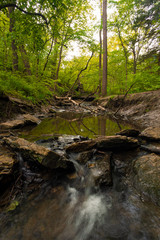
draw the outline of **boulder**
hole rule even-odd
[[[5,122],[1,124],[0,123],[0,128],[3,129],[16,129],[27,126],[28,125],[36,125],[40,122],[39,119],[38,119],[35,117],[29,114],[26,114],[22,115],[20,119],[13,120]]]
[[[126,150],[136,148],[140,145],[139,144],[138,140],[134,139],[134,138],[118,135],[116,136],[109,136],[98,138],[96,140],[96,146],[98,150],[108,151],[109,150],[115,151],[118,150]]]
[[[5,138],[3,139],[4,143],[8,145],[11,148],[21,153],[22,157],[26,160],[30,160],[38,162],[42,165],[50,169],[63,168],[65,169],[74,165],[69,161],[65,160],[65,158],[57,153],[48,149],[44,147],[28,141],[24,139],[16,137],[11,137],[9,138]]]
[[[143,130],[139,136],[144,139],[152,141],[160,141],[160,128],[158,127],[148,127],[150,128],[146,128],[144,131]]]
[[[148,154],[140,157],[135,161],[134,166],[134,173],[136,174],[134,177],[134,184],[136,188],[140,191],[142,195],[146,196],[150,199],[157,203],[160,207],[160,156],[157,155],[153,153],[152,154]]]
[[[96,185],[105,186],[111,185],[112,184],[111,171],[110,162],[110,158],[111,154],[110,153],[106,153],[103,155],[97,156],[96,161],[94,163],[88,164],[88,166],[91,170],[91,173]]]

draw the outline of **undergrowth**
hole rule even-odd
[[[40,102],[44,102],[47,100],[52,98],[53,94],[52,90],[50,90],[46,80],[41,81],[34,76],[25,76],[19,73],[8,72],[4,71],[0,71],[0,93],[2,93],[14,96],[23,99],[28,100],[36,104],[36,103]]]

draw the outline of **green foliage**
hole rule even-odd
[[[15,74],[14,74],[10,72],[0,71],[0,91],[6,93],[6,94],[10,94],[24,99],[29,100],[35,103],[37,103],[41,101],[44,101],[52,97],[53,94],[49,89],[45,83],[45,82],[37,80],[34,76],[28,76],[26,77],[17,73]]]
[[[94,56],[90,62],[87,69],[80,75],[78,83],[74,88],[75,93],[80,96],[84,91],[88,93],[95,92],[99,84],[99,57],[100,49],[93,39],[93,32],[96,28],[92,26],[93,17],[92,10],[88,0],[79,0],[75,1],[67,0],[58,0],[54,1],[46,0],[20,0],[15,1],[20,8],[29,13],[25,13],[16,8],[10,15],[7,8],[3,8],[0,12],[0,92],[14,95],[26,99],[30,100],[36,103],[52,97],[53,93],[59,95],[66,95],[74,83],[81,70],[84,69],[89,58],[90,52],[94,52]],[[159,3],[155,0],[134,1],[130,0],[110,0],[108,4],[115,7],[117,11],[108,20],[108,29],[114,33],[108,40],[108,95],[117,94],[124,94],[131,85],[136,82],[130,92],[136,92],[152,90],[160,88],[159,49],[159,18],[158,20]],[[65,57],[70,50],[71,46],[75,41],[80,45],[81,56],[67,61]],[[14,60],[17,59],[18,71],[14,66]],[[2,5],[11,2],[8,0],[2,0]],[[76,89],[79,83],[82,87],[81,91]],[[88,18],[90,21],[88,25]]]

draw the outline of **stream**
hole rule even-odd
[[[143,200],[132,186],[128,177],[117,174],[113,169],[113,187],[99,188],[95,183],[92,175],[92,171],[84,165],[78,164],[76,154],[70,154],[69,157],[74,164],[76,171],[63,177],[57,178],[54,174],[49,179],[44,177],[42,182],[39,173],[29,170],[20,155],[21,167],[25,175],[25,182],[23,188],[23,201],[13,210],[0,214],[0,240],[117,240],[160,240],[160,208],[152,203]],[[64,141],[70,141],[65,137],[71,135],[86,137],[95,137],[98,135],[111,135],[123,129],[129,128],[131,126],[120,125],[104,117],[95,117],[87,116],[84,118],[69,114],[68,118],[59,115],[54,118],[49,118],[44,120],[36,127],[28,132],[24,131],[21,135],[31,141],[40,141],[43,139],[48,139],[52,136],[62,137],[65,133]],[[39,187],[31,186],[29,179],[33,177]],[[50,143],[46,141],[44,145],[51,147]],[[25,195],[27,187],[32,190]]]

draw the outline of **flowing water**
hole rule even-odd
[[[22,174],[25,179],[23,189],[23,200],[17,208],[11,211],[0,214],[0,240],[118,240],[160,240],[160,208],[150,202],[143,201],[135,190],[130,184],[129,180],[113,173],[113,186],[102,190],[97,186],[95,186],[94,179],[90,170],[76,161],[76,156],[71,154],[70,159],[74,164],[76,169],[75,173],[69,175],[65,178],[58,179],[54,174],[50,179],[44,177],[42,182],[38,174],[29,170],[20,156]],[[38,185],[33,184],[30,178],[34,178]],[[38,136],[43,136],[41,131]],[[33,135],[37,139],[35,131]]]
[[[82,166],[77,163],[72,156],[72,159],[75,164],[76,170],[76,178],[66,181],[55,187],[52,181],[43,183],[40,188],[36,193],[34,192],[28,196],[22,205],[12,212],[1,215],[1,228],[0,239],[3,240],[86,240],[143,240],[156,240],[160,239],[160,218],[160,209],[151,203],[144,203],[136,192],[126,183],[122,181],[121,186],[120,185],[121,180],[116,175],[114,182],[114,186],[103,191],[94,185],[92,174]]]

